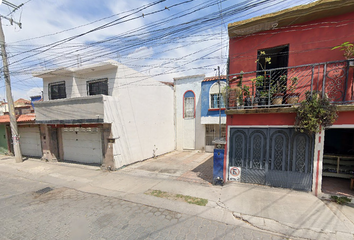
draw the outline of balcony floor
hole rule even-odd
[[[258,106],[259,107],[251,108],[247,108],[229,109],[225,110],[226,115],[241,114],[248,114],[267,113],[295,113],[296,111],[297,106],[290,106],[278,107],[266,106],[262,107]],[[354,104],[347,104],[343,105],[337,105],[338,112],[339,111],[354,111]]]

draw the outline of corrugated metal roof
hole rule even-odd
[[[25,114],[23,115],[18,115],[16,116],[17,122],[34,122],[35,120],[35,114]],[[10,121],[9,115],[4,115],[0,116],[0,123],[9,123]]]
[[[203,78],[205,79],[201,82],[205,82],[212,81],[220,79],[219,78],[218,76],[213,76],[215,77],[211,77]],[[221,75],[220,77],[221,80],[224,80],[228,77],[225,75]]]
[[[241,36],[264,31],[276,28],[285,27],[292,25],[299,24],[327,17],[340,15],[354,11],[354,0],[320,0],[306,5],[301,5],[276,12],[228,24],[228,29],[229,37],[234,37]]]

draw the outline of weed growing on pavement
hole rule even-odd
[[[337,204],[341,204],[341,205],[351,202],[351,201],[352,200],[347,197],[341,197],[335,196],[331,196],[331,200],[337,203]]]
[[[194,204],[202,206],[206,206],[206,205],[208,202],[208,200],[206,199],[193,197],[186,195],[177,194],[176,197],[179,198],[184,199],[185,202],[192,204]]]
[[[170,200],[174,200],[186,202],[190,204],[193,204],[201,206],[206,206],[206,205],[208,202],[208,200],[206,199],[179,194],[175,194],[162,191],[158,190],[149,190],[145,192],[146,195],[157,196],[155,197],[165,198]]]

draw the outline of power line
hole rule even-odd
[[[148,36],[146,29],[139,28],[132,30],[113,38],[106,40],[93,43],[88,46],[86,45],[80,45],[75,49],[68,48],[68,52],[66,52],[59,57],[63,58],[75,54],[82,54],[87,60],[82,62],[88,62],[96,58],[104,57],[106,55],[112,56],[117,53],[123,53],[140,46],[152,46],[158,44],[163,40],[168,38],[175,39],[183,39],[184,36],[187,36],[191,33],[199,33],[215,26],[219,25],[219,16],[215,17],[215,14],[208,14],[194,19],[170,26],[166,25],[167,21],[164,19],[155,22],[148,26],[149,34],[152,34],[149,39],[141,41],[137,40],[131,41],[141,33],[143,37]],[[256,11],[255,8],[263,5],[258,2],[256,6],[252,1],[252,5],[247,1],[243,1],[242,4],[234,5],[226,10],[221,16],[230,19],[234,16],[233,14],[242,12],[247,7],[251,10]],[[195,8],[189,11],[185,10],[182,14],[176,15],[172,18],[169,18],[169,21],[175,21],[184,17],[188,14],[192,14],[217,4],[222,1],[208,1],[206,4],[197,6],[200,8]],[[108,49],[103,52],[99,47],[98,50],[93,51],[90,49],[99,46],[104,46],[107,42],[111,42],[111,46],[117,45],[126,37],[133,43],[125,46],[112,49]],[[56,62],[60,59],[56,56],[49,61],[46,61],[48,65],[53,64],[50,62],[55,62],[61,66],[65,67],[69,67],[76,64],[75,59],[69,59],[62,61]],[[52,48],[51,50],[62,51],[64,43]],[[279,1],[260,1],[264,4],[268,3],[267,7],[271,7],[270,3],[279,3]],[[39,46],[36,51],[38,50],[37,54],[43,54],[41,51],[43,46]],[[31,68],[27,68],[27,71],[34,69],[38,63],[32,64]],[[18,63],[15,59],[11,64],[17,65]],[[23,54],[21,51],[19,55],[13,57],[15,58]],[[184,59],[188,58],[188,54],[183,58]],[[27,65],[27,62],[21,62],[26,65]],[[167,27],[160,28],[165,25]],[[30,59],[26,57],[25,59]]]

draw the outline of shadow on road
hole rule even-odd
[[[202,163],[191,171],[197,173],[197,176],[207,182],[212,183],[213,177],[213,157],[210,157],[210,158]]]

